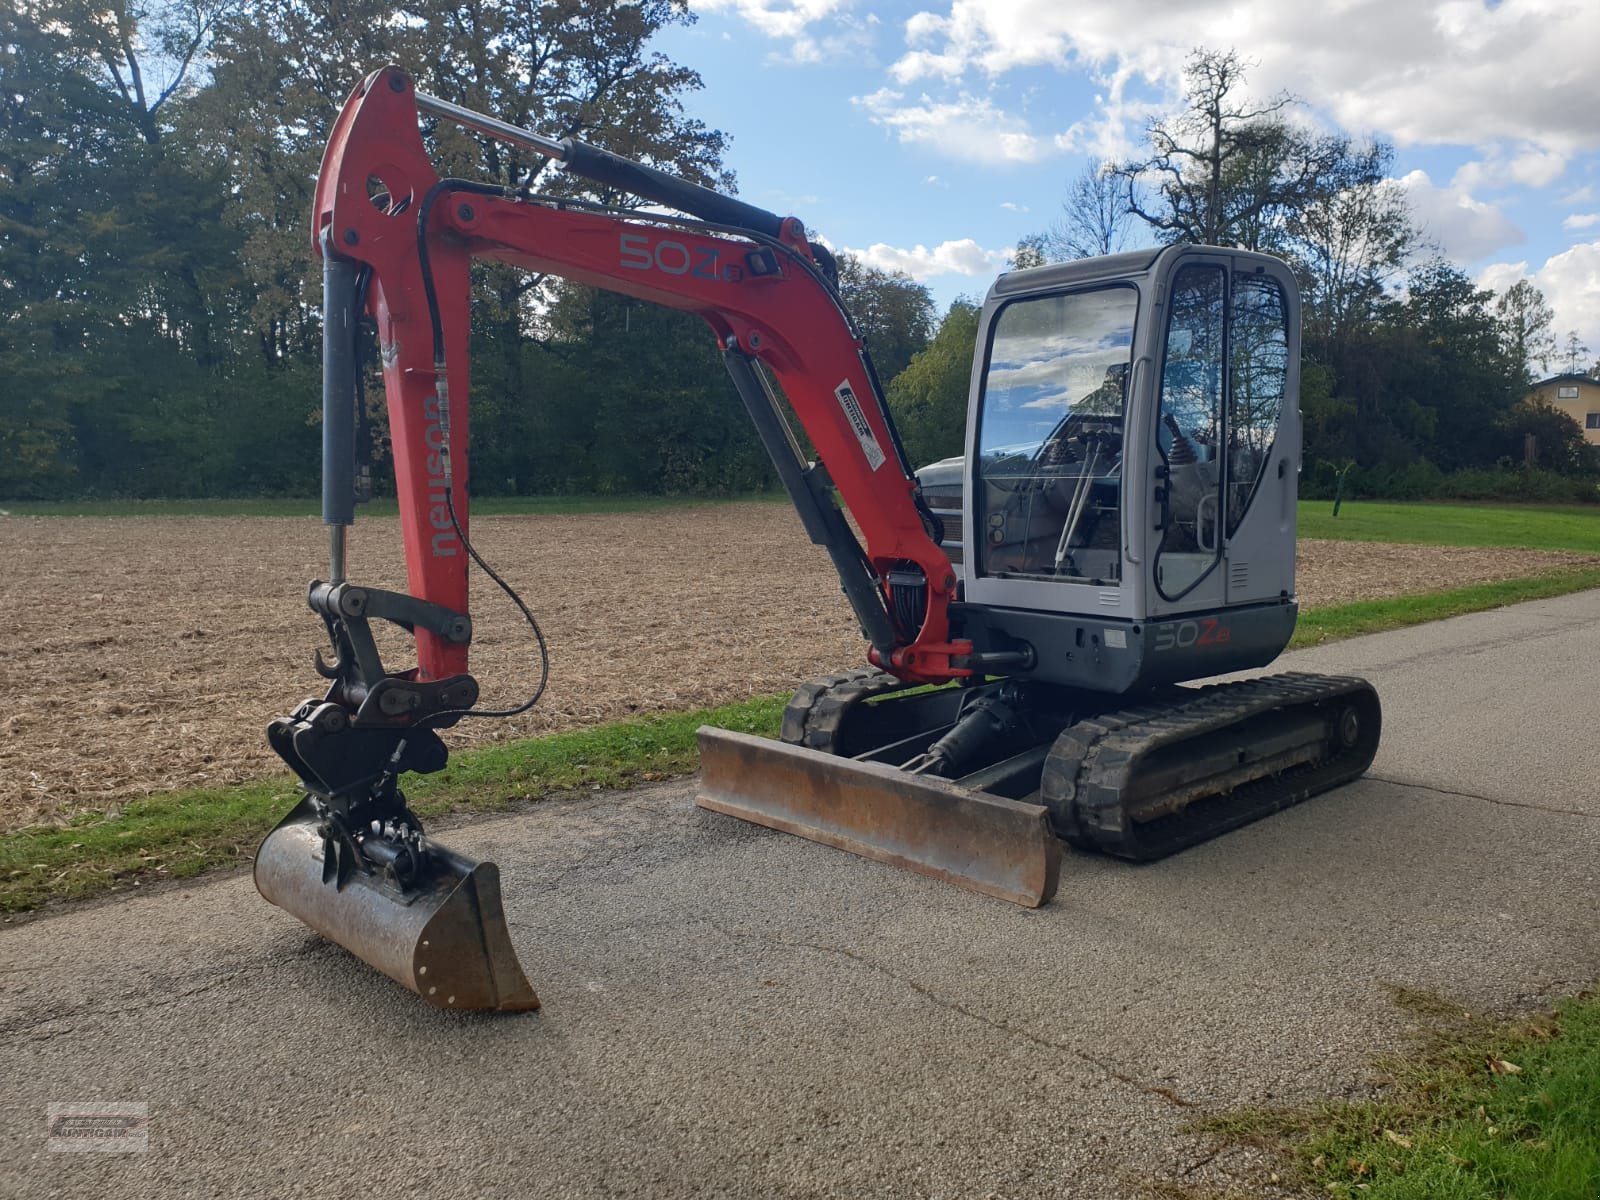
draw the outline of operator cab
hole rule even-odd
[[[982,311],[968,413],[967,454],[919,471],[926,499],[943,516],[964,594],[955,616],[982,649],[1003,650],[1026,642],[1040,662],[1031,673],[1063,682],[1084,682],[1085,658],[1097,662],[1094,685],[1120,691],[1161,677],[1194,678],[1267,662],[1285,645],[1294,623],[1295,501],[1299,451],[1297,291],[1287,267],[1266,255],[1214,247],[1178,246],[1012,272],[994,283]],[[1163,643],[1187,640],[1182,662],[1138,652],[1157,621],[1207,616],[1226,650],[1196,662],[1193,638],[1162,632]],[[1110,662],[1119,646],[1131,651],[1121,663]]]

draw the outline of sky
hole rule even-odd
[[[690,0],[698,21],[658,36],[657,48],[702,75],[706,88],[688,99],[688,111],[731,137],[726,159],[746,200],[801,218],[815,234],[881,268],[902,270],[928,286],[942,311],[957,296],[981,297],[1020,238],[1057,220],[1066,187],[1090,159],[1136,157],[1146,121],[1178,110],[1183,62],[1193,48],[1234,49],[1251,64],[1248,91],[1263,98],[1285,90],[1301,99],[1298,120],[1395,145],[1394,173],[1428,239],[1481,286],[1502,291],[1520,278],[1531,278],[1555,310],[1558,339],[1575,330],[1590,351],[1581,368],[1600,358],[1600,0]]]

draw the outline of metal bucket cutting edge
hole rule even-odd
[[[323,880],[323,844],[308,804],[302,803],[265,838],[255,857],[254,879],[261,896],[419,995],[430,1004],[444,1009],[537,1010],[540,1004],[517,959],[504,915],[497,867],[492,863],[476,863],[432,842],[435,877],[416,889],[404,892],[379,879],[358,874],[341,888]]]

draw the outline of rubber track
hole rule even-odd
[[[909,685],[892,675],[870,666],[820,678],[802,684],[784,710],[779,736],[784,742],[834,754],[835,741],[847,715],[855,705],[870,698],[906,689]]]
[[[1051,809],[1058,833],[1074,845],[1144,862],[1163,857],[1345,783],[1364,772],[1376,752],[1382,715],[1376,694],[1367,682],[1356,678],[1291,673],[1195,689],[1181,703],[1153,703],[1088,717],[1059,735],[1044,766],[1040,800]],[[1359,736],[1354,746],[1327,758],[1241,785],[1226,794],[1197,800],[1177,813],[1138,823],[1124,807],[1124,798],[1142,759],[1163,746],[1194,740],[1272,711],[1333,703],[1354,704],[1361,713]]]

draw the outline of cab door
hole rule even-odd
[[[1293,596],[1296,538],[1296,506],[1300,443],[1298,399],[1300,352],[1298,298],[1292,277],[1280,262],[1244,261],[1236,264],[1231,281],[1226,449],[1223,479],[1225,600],[1230,606]]]
[[[1293,590],[1295,469],[1298,459],[1298,315],[1293,281],[1286,268],[1266,256],[1206,248],[1178,256],[1171,265],[1163,304],[1165,324],[1154,389],[1152,506],[1149,538],[1150,610],[1153,614],[1202,611],[1277,597]]]

